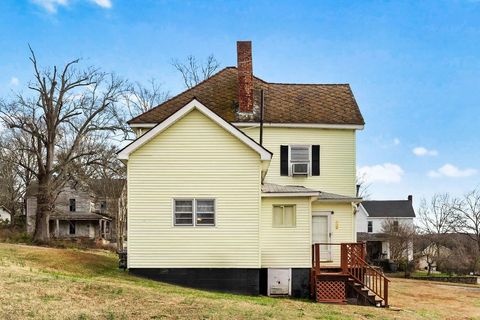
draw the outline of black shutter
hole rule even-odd
[[[280,148],[280,175],[283,176],[288,176],[288,165],[289,161],[288,156],[288,146],[284,145],[281,145]]]
[[[312,176],[319,176],[320,174],[320,146],[318,145],[312,145]]]

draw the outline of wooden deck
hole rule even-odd
[[[319,302],[336,303],[346,303],[352,299],[361,304],[388,307],[388,288],[389,280],[384,276],[382,272],[371,266],[365,260],[365,243],[343,243],[339,244],[325,243],[317,243],[312,245],[312,266],[310,280],[310,285],[312,298]],[[322,247],[327,248],[328,256],[332,256],[332,247],[340,251],[340,266],[333,266],[329,263],[322,262]]]

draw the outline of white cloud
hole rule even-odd
[[[474,175],[478,173],[478,170],[470,168],[463,169],[459,169],[459,168],[451,164],[445,164],[445,165],[436,170],[432,170],[428,172],[428,176],[433,178],[442,177],[442,176],[447,177],[455,177],[453,178],[462,177],[466,177]]]
[[[399,145],[400,143],[400,142],[399,138],[394,138],[393,142],[395,146],[396,145]]]
[[[42,7],[50,13],[56,13],[59,6],[63,6],[65,7],[69,5],[71,0],[30,0],[34,3]],[[89,0],[89,2],[93,3],[105,9],[110,9],[112,6],[112,1],[110,0]]]
[[[108,9],[112,7],[112,3],[111,0],[89,0],[92,2],[103,8]]]
[[[399,165],[390,163],[385,163],[377,165],[369,166],[365,166],[358,169],[358,175],[364,177],[366,182],[374,182],[379,181],[377,182],[395,183],[400,182],[404,173],[403,169]]]
[[[12,77],[10,80],[10,85],[13,86],[18,86],[19,84],[19,79],[15,77]]]
[[[30,0],[34,3],[42,7],[46,10],[51,13],[56,13],[57,11],[57,7],[60,6],[67,6],[69,0]]]
[[[420,157],[425,156],[436,156],[438,155],[438,151],[433,149],[430,150],[423,147],[417,147],[412,150],[412,151],[415,155]]]

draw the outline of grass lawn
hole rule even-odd
[[[388,309],[342,305],[329,305],[290,299],[278,299],[263,297],[254,297],[207,292],[169,285],[132,276],[116,268],[117,260],[114,254],[98,250],[81,251],[72,249],[57,249],[0,243],[0,319],[297,319],[446,319],[480,319],[480,288],[452,286],[431,282],[425,283],[413,280],[392,279],[390,297],[392,308]]]

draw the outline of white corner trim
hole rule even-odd
[[[121,160],[128,160],[129,155],[143,145],[175,123],[194,109],[196,109],[216,123],[228,132],[236,137],[259,154],[261,160],[271,160],[272,154],[253,140],[248,137],[241,131],[217,115],[197,100],[195,98],[176,112],[144,134],[127,146],[118,153],[118,158]]]
[[[362,203],[359,204],[359,210],[360,208],[363,213],[364,211],[364,215],[365,214],[367,218],[370,217],[368,212],[364,206],[363,207]]]
[[[271,192],[271,193],[266,192],[262,192],[261,196],[264,197],[317,197],[319,196],[319,192],[299,192],[281,193],[275,193]]]
[[[298,128],[309,128],[332,129],[341,129],[360,130],[364,130],[364,125],[344,124],[319,124],[297,123],[264,123],[263,126],[266,127],[275,127]],[[244,122],[234,122],[233,125],[237,127],[258,127],[261,125],[257,122],[252,123]]]

